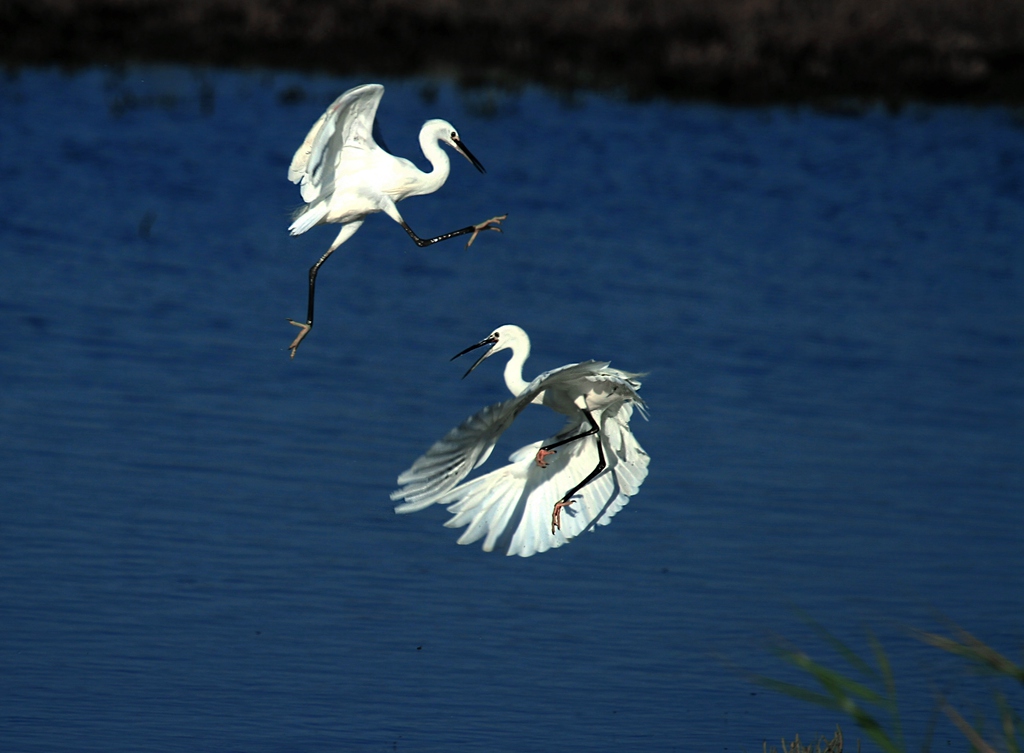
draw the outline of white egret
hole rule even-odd
[[[440,143],[447,144],[463,155],[482,173],[484,168],[460,139],[456,129],[446,121],[435,118],[424,123],[419,134],[420,147],[433,169],[425,174],[409,160],[394,156],[378,145],[374,137],[375,115],[385,88],[379,84],[366,84],[349,90],[337,98],[316,122],[293,157],[288,173],[289,181],[300,184],[301,195],[306,205],[298,210],[289,229],[292,235],[298,235],[321,223],[341,223],[342,227],[329,249],[310,269],[307,319],[305,323],[289,319],[301,331],[289,347],[292,356],[313,325],[315,281],[319,268],[334,251],[357,231],[367,216],[382,211],[399,223],[418,246],[423,247],[457,236],[471,234],[467,249],[482,230],[500,230],[499,224],[507,215],[497,216],[483,222],[431,238],[420,238],[403,219],[395,203],[410,196],[434,193],[445,183],[450,171],[450,161]]]
[[[444,525],[455,528],[467,526],[457,543],[468,544],[485,537],[482,549],[527,557],[565,543],[583,531],[607,524],[638,490],[648,473],[649,457],[633,436],[629,424],[635,404],[646,417],[646,406],[638,394],[640,375],[610,368],[608,362],[588,361],[551,370],[526,383],[521,372],[530,352],[530,339],[518,325],[504,325],[476,344],[457,354],[456,358],[478,347],[491,346],[463,376],[470,374],[485,358],[507,349],[513,351],[504,371],[504,381],[515,397],[490,406],[473,415],[442,438],[397,479],[401,488],[391,494],[392,501],[405,500],[394,508],[397,513],[416,512],[436,503],[446,505],[453,517]],[[464,483],[459,483],[488,458],[500,436],[530,403],[545,405],[569,418],[565,425],[554,437],[527,445],[511,455],[510,464]]]

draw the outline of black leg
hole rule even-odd
[[[560,501],[555,504],[552,515],[552,535],[560,526],[560,514],[562,508],[572,504],[572,498],[577,492],[588,484],[606,468],[606,462],[603,450],[602,438],[599,433],[599,428],[589,410],[583,408],[583,413],[591,423],[592,429],[586,433],[564,440],[548,447],[553,447],[583,438],[592,434],[598,433],[597,444],[599,460],[597,465],[586,478],[567,492]]]
[[[557,447],[579,440],[598,432],[599,428],[588,410],[583,411],[591,424],[591,428],[585,432],[575,436],[567,438],[541,448],[541,450],[550,451]]]
[[[490,219],[483,222],[441,235],[433,238],[424,239],[419,237],[404,220],[400,221],[401,226],[419,247],[424,247],[455,237],[472,233],[472,237],[467,244],[467,247],[471,245],[477,234],[482,231],[487,229],[501,231],[501,227],[496,226],[508,216],[502,215]]]
[[[300,344],[312,328],[314,316],[314,307],[315,285],[316,277],[319,269],[336,248],[331,248],[309,269],[309,285],[307,315],[307,320],[304,324],[288,318],[289,322],[301,329],[300,333],[289,347],[293,359]]]
[[[587,431],[575,436],[567,438],[543,447],[538,450],[535,460],[540,467],[547,467],[547,463],[544,459],[546,455],[556,453],[555,448],[584,438],[598,432],[598,426],[587,409],[583,411],[585,415],[591,423],[591,428]]]

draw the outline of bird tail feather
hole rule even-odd
[[[294,236],[302,234],[321,222],[327,214],[329,204],[325,201],[319,201],[312,204],[300,208],[293,217],[293,221],[289,228],[290,234]]]

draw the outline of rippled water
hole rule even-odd
[[[292,153],[324,105],[355,81],[282,74],[146,68],[10,74],[0,85],[0,448],[0,733],[9,751],[574,750],[748,750],[799,732],[805,739],[847,720],[756,687],[747,673],[787,674],[767,650],[773,633],[819,649],[797,608],[866,652],[865,628],[879,635],[893,657],[908,738],[920,742],[934,714],[937,689],[985,705],[988,692],[905,631],[955,621],[1013,656],[1024,642],[1022,510],[1024,131],[1012,111],[915,108],[837,116],[800,109],[735,110],[703,105],[633,104],[586,96],[560,101],[540,92],[461,92],[441,82],[388,82],[380,113],[391,150],[413,157],[420,122],[446,116],[489,170],[483,177],[459,159],[442,191],[401,205],[416,232],[433,235],[507,210],[506,233],[418,250],[386,216],[374,216],[320,272],[316,327],[292,362],[288,318],[304,315],[306,270],[333,239],[333,228],[290,239],[285,231],[299,195],[284,175]],[[652,460],[649,480],[609,527],[525,561],[457,546],[442,509],[395,517],[388,496],[400,471],[462,417],[505,396],[498,363],[488,362],[465,381],[449,357],[506,321],[525,327],[535,343],[527,374],[590,357],[642,372],[652,420],[633,424]],[[499,457],[561,424],[538,408],[494,454]],[[958,733],[939,719],[935,747],[965,747]]]

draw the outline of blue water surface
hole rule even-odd
[[[505,233],[418,249],[388,217],[376,215],[321,270],[316,327],[292,361],[286,349],[306,308],[306,271],[335,237],[331,227],[290,239],[285,228],[301,198],[285,174],[293,152],[327,103],[357,81],[283,73],[149,68],[9,72],[0,84],[0,743],[3,751],[680,750],[760,751],[785,736],[859,732],[841,715],[770,692],[750,681],[757,672],[799,681],[769,650],[774,635],[842,667],[798,614],[803,611],[868,656],[870,630],[891,656],[909,748],[966,749],[962,736],[935,708],[944,692],[968,713],[991,708],[990,689],[955,661],[915,639],[909,629],[961,625],[1010,656],[1022,660],[1024,599],[1024,131],[1019,114],[1004,109],[928,108],[831,114],[804,109],[752,109],[489,90],[462,91],[443,81],[389,81],[379,113],[389,148],[426,166],[415,139],[425,118],[447,117],[489,171],[483,177],[457,156],[443,190],[400,205],[412,228],[427,237],[508,211]],[[388,496],[400,471],[463,417],[506,396],[497,357],[461,381],[466,365],[448,358],[503,323],[521,324],[534,338],[526,375],[590,357],[641,372],[652,418],[633,427],[652,459],[648,481],[610,526],[527,560],[456,545],[442,508],[396,517]],[[539,407],[523,416],[491,463],[562,424]]]

